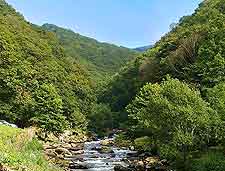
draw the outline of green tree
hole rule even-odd
[[[225,121],[225,83],[221,83],[217,85],[207,91],[207,98],[210,103],[212,107],[213,108],[217,111],[222,120]]]
[[[90,126],[89,124],[90,129],[100,134],[104,134],[107,129],[112,129],[114,127],[113,122],[114,124],[113,118],[113,114],[109,106],[105,104],[96,104],[95,106],[94,104],[92,111],[90,115],[89,114]]]
[[[63,105],[61,97],[58,95],[57,91],[53,85],[51,84],[42,84],[39,89],[35,92],[34,97],[36,101],[36,103],[34,109],[34,116],[32,119],[35,123],[46,131],[49,131],[55,133],[60,133],[64,131],[68,126],[68,122],[66,120],[66,116],[65,118],[62,114],[62,107]]]
[[[216,137],[218,137],[211,143],[214,143],[214,145],[221,145],[221,142],[223,146],[225,143],[224,135],[225,129],[225,83],[222,82],[212,88],[208,89],[206,96],[206,98],[209,102],[210,103],[212,108],[217,112],[221,120],[221,122],[219,126],[216,126],[215,124],[213,132],[211,132],[211,136]]]
[[[92,105],[95,101],[95,96],[91,91],[92,84],[85,69],[73,59],[66,54],[57,37],[54,33],[46,31],[41,27],[34,25],[24,20],[23,16],[17,12],[3,0],[0,0],[0,119],[15,123],[21,127],[31,126],[33,122],[29,120],[35,120],[37,124],[47,131],[60,132],[68,126],[75,127],[86,127],[87,124],[86,117],[90,111]]]
[[[176,79],[172,79],[168,78],[168,80],[164,81],[160,84],[146,84],[141,90],[139,94],[131,104],[127,108],[130,116],[139,121],[139,124],[141,124],[148,128],[151,128],[153,132],[153,137],[161,144],[159,148],[162,155],[165,155],[162,153],[170,153],[174,151],[174,156],[178,155],[180,150],[183,155],[183,159],[185,162],[188,155],[188,149],[196,145],[205,143],[209,135],[209,131],[212,123],[216,122],[217,119],[216,114],[209,106],[201,97],[200,92],[192,88]]]

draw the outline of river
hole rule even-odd
[[[100,152],[99,148],[100,150],[102,147],[100,139],[99,141],[86,142],[84,145],[84,153],[80,155],[73,159],[74,166],[77,168],[70,171],[114,171],[114,167],[119,165],[120,166],[127,167],[128,165],[125,161],[129,156],[127,155],[135,154],[136,152],[128,149],[124,149],[118,148],[113,145],[106,147],[110,148],[110,152]],[[113,139],[107,139],[110,141]]]

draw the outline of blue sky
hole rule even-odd
[[[5,0],[25,16],[26,19],[31,22],[40,25],[45,23],[49,23],[64,27],[69,28],[83,35],[94,38],[100,41],[112,43],[128,47],[135,47],[152,44],[156,41],[159,40],[162,35],[169,31],[169,26],[171,23],[179,21],[179,18],[185,15],[192,14],[202,0]]]

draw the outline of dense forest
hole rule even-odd
[[[211,154],[210,147],[224,148],[224,109],[225,105],[224,100],[225,86],[224,82],[225,74],[224,70],[225,64],[224,42],[225,26],[225,17],[224,0],[205,0],[199,6],[193,15],[182,17],[175,27],[168,33],[150,49],[132,61],[117,74],[105,88],[97,99],[102,103],[107,103],[110,107],[113,113],[117,113],[120,123],[120,127],[128,131],[120,136],[125,142],[128,140],[134,143],[139,149],[148,151],[169,159],[177,169],[186,170],[224,170],[225,168],[223,155],[221,155],[221,151]]]
[[[138,53],[134,50],[129,49],[124,47],[119,47],[112,44],[105,43],[101,43],[94,39],[86,37],[67,29],[58,27],[52,24],[45,24],[41,27],[48,31],[54,32],[58,38],[60,43],[64,48],[67,55],[72,57],[86,68],[89,72],[91,77],[98,83],[103,80],[110,79],[110,77],[119,71],[121,67],[125,65],[129,61],[133,59]]]
[[[152,47],[143,53],[117,46],[99,42],[93,39],[82,36],[72,31],[49,24],[38,26],[25,21],[24,17],[2,0],[0,1],[0,119],[15,123],[20,127],[37,126],[48,132],[52,132],[57,135],[67,129],[80,129],[103,136],[114,129],[122,130],[116,141],[120,144],[134,146],[137,150],[147,152],[168,160],[172,168],[178,170],[209,171],[225,171],[225,158],[224,154],[225,140],[225,57],[225,0],[206,0],[202,2],[192,15],[182,17],[178,23]],[[103,85],[102,81],[106,81]]]
[[[80,127],[84,128],[87,124],[86,118],[95,100],[92,89],[92,82],[89,78],[86,70],[81,65],[66,54],[55,34],[46,31],[39,27],[26,22],[22,16],[2,0],[0,2],[0,50],[1,56],[0,61],[1,65],[0,70],[1,74],[0,79],[1,84],[0,91],[0,118],[17,124],[22,127],[26,127],[34,124],[39,126],[48,131],[59,132],[67,128]]]
[[[1,38],[0,42],[1,56],[1,74],[0,78],[1,82],[0,95],[0,118],[17,124],[22,127],[33,125],[39,126],[47,131],[51,131],[57,133],[69,128],[79,128],[86,129],[93,112],[98,113],[97,108],[102,108],[97,104],[96,93],[96,85],[109,80],[109,76],[116,73],[122,65],[124,65],[129,59],[133,59],[137,52],[124,48],[104,43],[100,43],[93,39],[85,37],[68,30],[52,25],[46,24],[43,26],[38,26],[25,21],[22,15],[18,13],[10,6],[2,0],[0,2],[1,13],[0,34]]]

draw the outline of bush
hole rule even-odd
[[[212,125],[219,126],[220,120],[215,111],[211,108],[207,102],[202,99],[200,92],[187,84],[176,79],[172,79],[168,77],[166,81],[165,79],[161,84],[153,84],[149,83],[144,86],[130,105],[128,105],[127,110],[132,118],[138,121],[138,124],[146,128],[151,129],[153,134],[151,137],[154,141],[150,139],[146,138],[137,141],[142,148],[147,148],[148,145],[155,141],[159,148],[158,148],[161,153],[169,159],[173,158],[177,155],[183,155],[184,166],[187,161],[190,150],[195,150],[206,144],[210,136]],[[144,144],[149,140],[149,144]]]
[[[153,147],[154,143],[153,145],[153,140],[149,137],[145,136],[145,137],[138,138],[134,140],[135,147],[137,150],[144,151],[151,151]]]
[[[225,169],[225,156],[220,152],[210,152],[206,154],[205,154],[199,159],[193,160],[191,170],[194,171],[224,171]]]
[[[109,106],[105,104],[95,104],[92,109],[92,111],[90,115],[89,114],[89,119],[91,122],[89,124],[89,128],[93,131],[97,133],[102,136],[103,135],[105,134],[107,129],[112,129],[114,127],[113,124],[113,118],[111,110]]]
[[[116,138],[115,143],[118,145],[116,146],[124,147],[128,147],[132,145],[132,143],[130,139],[124,134],[120,133],[122,134],[117,135]]]

